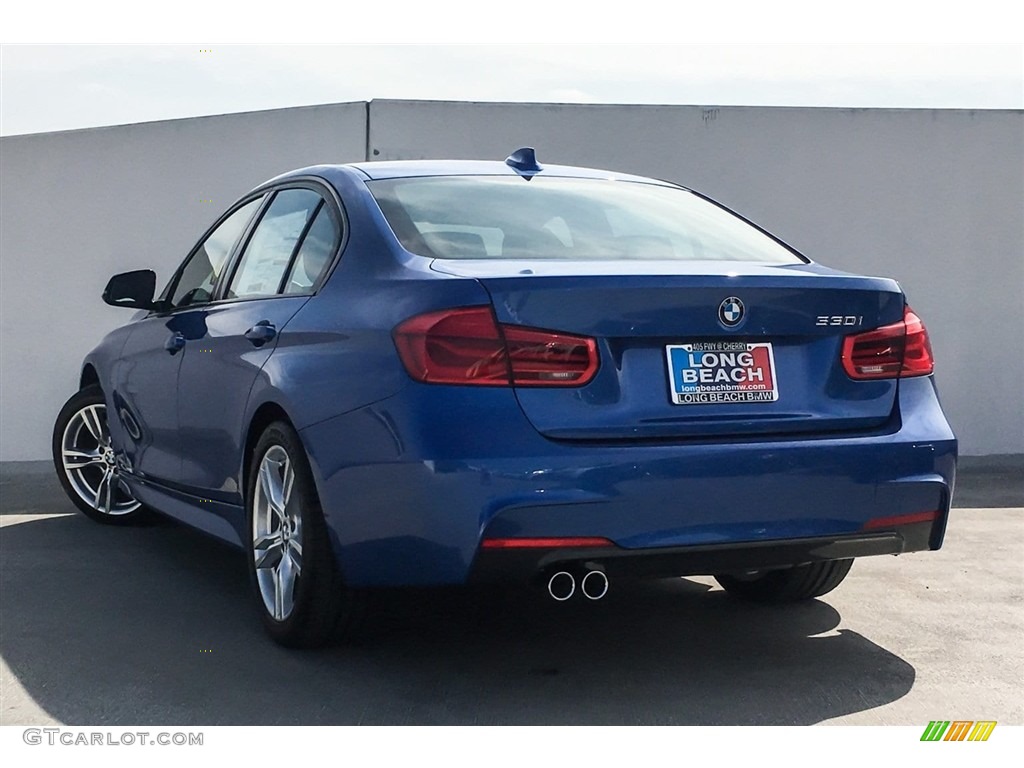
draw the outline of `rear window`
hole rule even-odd
[[[690,192],[675,188],[635,182],[534,176],[530,182],[517,177],[455,176],[391,179],[366,182],[404,249],[422,256],[446,259],[529,259],[586,260],[659,259],[692,261],[725,260],[780,264],[803,263],[802,259],[740,218]]]

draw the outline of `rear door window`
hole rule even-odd
[[[277,193],[253,232],[231,280],[225,298],[230,299],[240,299],[274,295],[278,293],[300,240],[322,203],[322,198],[318,193],[307,189],[288,189]]]
[[[325,203],[321,203],[304,237],[293,262],[283,289],[284,294],[300,294],[312,291],[322,278],[332,261],[340,241],[341,229],[336,217],[331,208]]]

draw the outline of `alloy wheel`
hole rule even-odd
[[[288,453],[282,445],[272,445],[264,454],[259,466],[253,502],[253,549],[255,573],[263,604],[275,621],[285,621],[294,609],[297,583],[302,569],[302,513],[299,494],[292,494],[296,474]]]
[[[61,457],[63,468],[72,489],[84,502],[102,515],[121,516],[136,511],[141,505],[133,497],[122,477],[116,460],[107,425],[106,408],[104,404],[90,404],[84,406],[71,416],[64,430],[61,443]]]

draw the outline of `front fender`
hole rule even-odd
[[[130,324],[117,328],[105,335],[101,342],[88,353],[81,364],[79,376],[79,385],[81,389],[90,378],[94,378],[104,393],[108,414],[117,414],[119,399],[116,384],[116,367],[134,326]],[[124,444],[124,431],[119,418],[107,418],[113,447],[117,450],[122,449]],[[89,377],[89,370],[94,371],[95,377]]]

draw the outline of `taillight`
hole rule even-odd
[[[599,363],[595,339],[548,331],[503,324],[500,327],[505,339],[513,382],[517,386],[579,386],[591,380],[596,372]]]
[[[581,386],[592,379],[599,365],[595,339],[550,331],[497,323],[490,307],[468,307],[428,313],[408,319],[395,328],[393,335],[402,362],[410,376],[415,380],[428,383],[503,386]]]
[[[852,378],[861,380],[919,376],[933,374],[934,361],[928,335],[921,319],[907,306],[902,321],[870,331],[846,337],[843,342],[842,361],[846,373]]]
[[[417,316],[404,321],[394,331],[393,335],[401,359],[411,377],[422,382],[508,386],[509,372],[505,349],[492,314],[489,308],[481,307],[441,311]]]
[[[906,339],[903,365],[901,376],[906,377],[910,376],[931,375],[934,370],[934,359],[927,331],[921,319],[908,306],[905,311]]]

